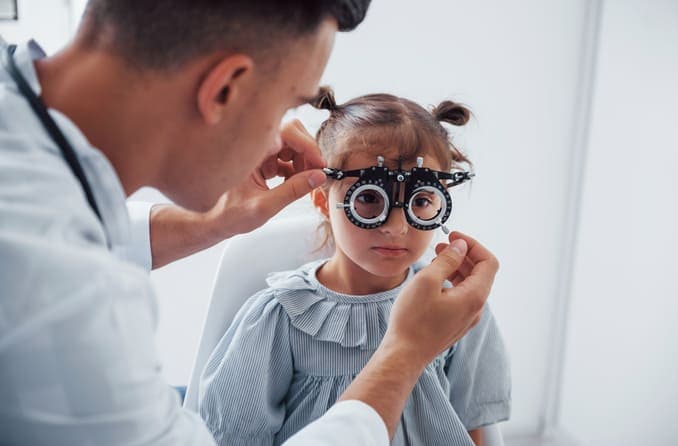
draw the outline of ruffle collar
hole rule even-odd
[[[338,343],[344,347],[359,347],[363,349],[376,349],[385,334],[393,302],[406,282],[413,276],[415,268],[411,267],[407,278],[402,284],[395,288],[384,292],[362,296],[355,296],[338,293],[327,288],[317,281],[316,272],[327,260],[322,260],[309,263],[296,270],[269,274],[267,282],[272,289],[276,298],[288,315],[294,327],[318,340]]]

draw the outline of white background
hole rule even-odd
[[[355,32],[339,35],[323,81],[333,86],[340,102],[362,93],[391,92],[430,106],[449,98],[466,103],[476,118],[457,133],[457,141],[473,160],[478,175],[473,185],[457,194],[452,225],[481,239],[503,262],[490,300],[511,352],[513,375],[513,417],[503,428],[509,444],[533,444],[541,433],[541,443],[596,445],[674,444],[678,435],[678,285],[677,186],[678,149],[674,129],[678,120],[678,4],[675,0],[563,1],[433,1],[375,0],[363,25]],[[177,385],[187,381],[220,252],[219,246],[152,273],[162,308],[157,342],[168,381]],[[84,2],[80,0],[25,0],[19,2],[20,24],[0,22],[0,31],[7,41],[36,37],[49,53],[56,50],[70,37]],[[324,115],[303,108],[296,113],[313,131]],[[309,212],[308,206],[299,204],[285,213]],[[155,192],[143,191],[137,197],[158,198]]]

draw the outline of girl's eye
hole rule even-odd
[[[414,201],[414,205],[418,207],[426,207],[432,204],[432,202],[430,199],[422,197],[417,197]]]
[[[365,204],[375,204],[379,202],[380,201],[380,197],[379,197],[374,193],[364,192],[366,193],[362,193],[357,197],[357,201],[358,201]]]

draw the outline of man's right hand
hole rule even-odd
[[[407,354],[409,358],[417,361],[422,368],[431,361],[441,352],[451,346],[479,321],[485,303],[490,291],[499,266],[497,259],[477,241],[459,232],[455,232],[449,235],[450,244],[441,244],[436,247],[437,256],[431,264],[419,271],[399,295],[392,310],[388,329],[383,342]],[[447,279],[454,284],[454,288],[443,288],[443,283]]]
[[[251,175],[222,195],[212,209],[204,213],[193,212],[173,205],[155,206],[151,212],[150,220],[152,267],[156,268],[211,246],[235,235],[249,232],[261,226],[291,202],[302,197],[326,181],[326,177],[321,168],[326,165],[315,141],[299,120],[294,120],[281,126],[280,143]],[[284,178],[282,184],[270,189],[265,181],[277,177]]]
[[[286,206],[307,194],[326,181],[326,176],[320,169],[326,165],[315,140],[299,120],[295,119],[284,124],[281,128],[280,146],[245,180],[224,193],[212,210],[207,213],[208,225],[218,241],[240,234],[247,233],[263,225]],[[277,177],[285,180],[274,188],[269,188],[266,181]]]

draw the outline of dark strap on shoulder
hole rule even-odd
[[[90,187],[83,170],[72,147],[48,112],[46,107],[42,100],[36,95],[16,66],[13,55],[17,45],[10,45],[3,51],[1,56],[3,65],[15,82],[20,92],[26,99],[50,136],[60,149],[66,161],[74,175],[80,183],[83,189],[89,204],[99,220],[103,223],[102,218]]]

